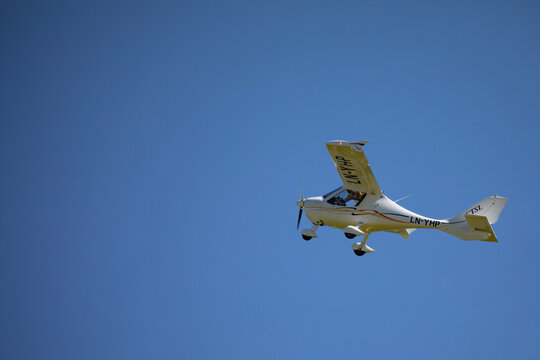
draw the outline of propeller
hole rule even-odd
[[[300,184],[300,201],[297,202],[297,205],[300,207],[299,212],[298,220],[297,225],[297,229],[298,231],[299,227],[301,220],[303,210],[304,200],[303,202],[302,190],[301,181]]]

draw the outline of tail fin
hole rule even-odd
[[[448,223],[439,225],[439,229],[452,235],[464,240],[477,240],[497,242],[497,239],[490,224],[496,223],[508,199],[496,196],[492,196],[479,202],[453,218],[447,219]]]
[[[454,223],[461,222],[465,221],[465,215],[469,215],[484,216],[488,219],[489,224],[493,224],[497,222],[500,214],[502,211],[508,199],[506,198],[495,195],[485,199],[469,208],[463,212],[454,217],[447,219],[450,223]]]

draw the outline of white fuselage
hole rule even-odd
[[[303,207],[309,220],[315,224],[329,226],[342,229],[347,226],[356,226],[362,231],[367,233],[394,229],[421,228],[437,228],[445,224],[449,221],[430,218],[416,214],[402,207],[383,195],[379,196],[367,194],[366,196],[358,206],[341,206],[333,205],[327,202],[327,198],[319,197],[313,197],[303,200]]]

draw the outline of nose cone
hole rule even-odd
[[[304,206],[304,201],[302,200],[300,200],[296,202],[296,205],[301,208],[305,207]]]

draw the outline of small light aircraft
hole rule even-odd
[[[309,240],[317,237],[316,230],[323,225],[341,229],[349,240],[361,235],[364,239],[351,247],[356,255],[361,256],[374,250],[365,243],[372,232],[383,231],[399,234],[407,239],[415,229],[438,229],[464,240],[478,240],[492,242],[498,242],[491,225],[496,222],[508,199],[497,195],[491,196],[470,207],[456,216],[444,220],[425,217],[407,210],[385,196],[379,188],[365,155],[363,149],[367,141],[351,142],[335,140],[327,143],[326,145],[344,185],[322,196],[303,199],[301,194],[296,204],[300,207],[297,228],[299,228],[303,209],[314,227],[300,231],[304,240]]]

